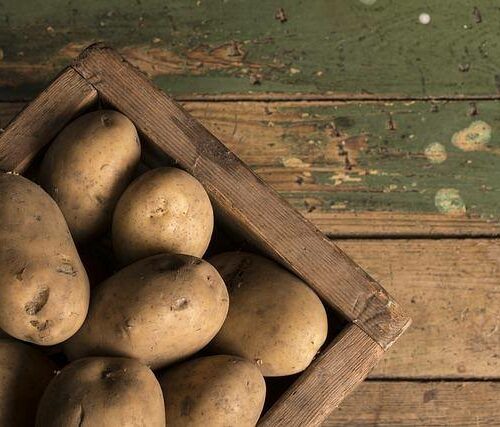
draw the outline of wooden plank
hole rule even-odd
[[[491,426],[498,425],[500,418],[500,382],[395,382],[367,381],[355,390],[328,419],[323,425],[324,427],[349,426],[366,427],[370,426],[387,427],[391,426],[406,427],[452,426],[461,427]]]
[[[444,0],[426,2],[397,2],[391,0],[312,0],[305,2],[298,0],[229,0],[172,0],[166,3],[162,0],[110,0],[105,2],[94,0],[68,5],[66,0],[39,1],[25,0],[21,2],[5,2],[0,12],[0,45],[3,53],[0,65],[1,99],[15,99],[31,97],[84,46],[94,41],[105,40],[117,47],[130,60],[150,75],[163,89],[176,94],[191,94],[195,92],[211,95],[273,92],[285,94],[298,92],[329,97],[367,97],[379,94],[410,97],[453,96],[498,96],[500,81],[496,59],[500,54],[497,23],[500,19],[500,11],[492,1]],[[421,24],[418,17],[425,12],[432,18],[428,25]],[[286,23],[276,18],[277,8],[285,9]],[[479,9],[480,19],[472,12]]]
[[[422,102],[413,103],[301,102],[186,102],[183,106],[206,126],[290,203],[324,232],[332,236],[482,236],[500,236],[499,156],[486,151],[474,152],[460,150],[451,143],[452,134],[476,120],[491,124],[493,137],[500,129],[496,114],[499,104],[495,101],[474,103],[478,114],[473,117],[467,115],[472,107],[468,101],[448,103]],[[442,188],[456,188],[464,202],[465,212],[439,212],[433,196]],[[429,141],[440,141],[448,152],[447,164],[431,164],[424,154]],[[14,114],[22,108],[23,103],[0,103],[0,127],[5,126]],[[397,128],[391,132],[385,128],[389,112]],[[338,138],[330,127],[332,122],[337,124]],[[348,153],[349,169],[345,167],[345,156],[338,153]],[[380,146],[387,147],[383,156],[377,152]]]
[[[324,236],[266,185],[229,150],[196,120],[162,92],[150,84],[146,77],[128,64],[118,55],[109,49],[96,46],[87,50],[74,66],[87,80],[95,86],[103,100],[111,104],[128,116],[135,124],[141,133],[148,136],[150,146],[158,151],[160,158],[168,156],[193,175],[205,186],[218,212],[231,219],[231,223],[244,231],[245,235],[305,280],[331,305],[350,320],[356,323],[384,348],[388,348],[409,325],[410,320],[398,304],[374,281]]]
[[[332,233],[339,233],[336,220],[342,221],[342,213],[371,211],[424,214],[413,230],[410,224],[398,224],[409,236],[430,232],[437,234],[448,232],[441,222],[448,219],[456,226],[470,221],[471,228],[480,227],[498,235],[500,228],[500,146],[496,136],[500,131],[498,113],[499,101],[484,101],[471,104],[467,102],[279,102],[271,103],[241,102],[185,103],[187,110],[200,120],[296,208],[313,214],[322,219],[323,229]]]
[[[310,366],[286,391],[271,409],[266,412],[259,422],[259,427],[300,427],[305,426],[310,427],[320,425],[330,413],[363,380],[371,369],[383,355],[382,349],[365,333],[355,325],[351,325],[325,350],[318,357]]]
[[[413,320],[413,324],[395,346],[387,353],[371,374],[372,378],[454,379],[461,378],[500,378],[500,239],[476,239],[368,240],[336,241],[338,245],[376,279],[407,308]]]
[[[68,122],[79,113],[93,104],[97,99],[97,92],[77,73],[71,69],[67,69],[58,76],[55,81],[25,108],[5,130],[0,136],[0,170],[22,172],[27,168],[30,162],[39,151],[54,138],[54,137],[64,126]]]

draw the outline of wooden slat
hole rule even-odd
[[[413,320],[413,324],[394,347],[387,353],[370,375],[374,378],[452,379],[457,378],[500,378],[500,239],[451,239],[435,240],[431,239],[413,240],[351,240],[335,242],[374,277],[407,308]]]
[[[68,122],[79,113],[94,103],[97,99],[97,92],[77,73],[71,69],[67,69],[59,75],[55,81],[26,107],[5,130],[0,136],[0,170],[22,172],[27,168],[30,162],[43,146],[49,143],[64,126]]]
[[[39,1],[25,0],[4,2],[0,14],[0,47],[4,50],[0,67],[0,97],[32,97],[51,76],[85,45],[95,40],[106,40],[119,48],[123,54],[155,79],[159,85],[170,93],[189,94],[196,92],[213,96],[256,93],[294,94],[298,92],[326,97],[366,97],[384,95],[403,97],[460,96],[497,96],[499,83],[497,58],[500,54],[497,26],[500,14],[494,1],[443,0],[424,3],[387,0],[255,0],[249,1],[187,0],[134,0],[73,2],[69,8],[66,0]],[[432,21],[427,25],[420,24],[418,16],[423,13],[429,14]],[[287,20],[283,22],[275,18],[278,7],[284,9]],[[473,14],[474,6],[479,10],[480,20]]]
[[[498,426],[500,418],[500,382],[393,382],[367,381],[358,387],[352,394],[348,396],[337,410],[333,412],[323,426],[328,427],[344,426],[371,427],[421,427],[438,426],[457,427]]]
[[[336,341],[325,350],[318,357],[311,365],[282,396],[278,401],[262,418],[259,423],[259,427],[310,427],[320,425],[329,414],[366,376],[372,368],[383,355],[382,349],[365,333],[355,325],[351,325],[338,337]]]
[[[87,50],[74,66],[99,92],[101,97],[128,116],[135,124],[141,133],[148,136],[151,146],[173,158],[205,186],[219,212],[223,212],[251,238],[272,256],[278,259],[309,283],[324,299],[349,319],[357,324],[384,348],[388,348],[409,324],[409,319],[395,301],[372,279],[347,257],[323,235],[287,204],[208,131],[161,91],[150,85],[146,77],[137,71],[111,50],[97,46]]]

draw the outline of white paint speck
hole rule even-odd
[[[419,16],[419,22],[424,25],[426,25],[430,23],[431,22],[431,18],[429,14],[427,13],[421,13]]]
[[[434,164],[438,164],[443,163],[447,158],[447,154],[446,149],[441,143],[435,142],[430,144],[425,148],[424,153],[426,157],[430,162]]]
[[[363,4],[371,6],[372,5],[376,3],[376,0],[360,0]]]

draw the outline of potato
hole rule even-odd
[[[147,172],[134,181],[126,190],[119,201],[113,216],[112,231],[113,246],[117,258],[124,264],[159,253],[177,253],[202,257],[206,250],[210,241],[214,223],[212,207],[207,194],[201,184],[189,174],[177,168],[159,168]]]
[[[228,287],[231,302],[227,318],[223,326],[213,341],[213,347],[217,352],[236,355],[255,361],[259,366],[264,376],[279,376],[290,375],[304,370],[311,362],[325,340],[327,335],[327,318],[325,309],[317,295],[300,279],[273,261],[254,254],[239,252],[227,252],[214,256],[210,261],[222,276]]]
[[[45,388],[55,373],[55,367],[50,360],[33,348],[27,345],[11,339],[0,339],[0,426],[19,427],[30,427],[34,425],[37,406]]]
[[[141,150],[137,132],[132,122],[120,112],[108,110],[100,110],[83,115],[66,126],[51,144],[41,164],[40,179],[42,185],[58,204],[65,217],[74,239],[79,242],[84,241],[103,233],[111,223],[112,213],[118,199],[132,178],[132,174],[140,158]]]
[[[263,409],[266,391],[265,381],[257,367],[252,363],[239,357],[223,355],[217,355],[195,359],[171,368],[160,376],[160,382],[163,392],[169,427],[182,427],[186,426],[195,427],[219,427],[231,426],[246,427],[255,426]]]
[[[186,357],[201,349],[213,338],[224,322],[228,309],[228,297],[227,290],[220,276],[212,266],[203,260],[186,255],[160,254],[136,262],[126,267],[96,287],[86,321],[80,331],[65,344],[65,353],[72,359],[88,356],[100,355],[121,356],[136,358],[155,368],[161,367]]]
[[[0,328],[15,338],[41,345],[53,345],[64,341],[76,332],[82,324],[87,313],[89,301],[89,285],[87,276],[78,254],[63,216],[56,203],[40,187],[22,176],[1,173],[0,181]]]
[[[78,360],[68,365],[51,381],[41,399],[37,413],[36,422],[37,427],[85,426],[126,427],[164,427],[166,423],[162,392],[159,384],[151,370],[137,361],[125,358],[96,357]]]

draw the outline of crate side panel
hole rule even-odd
[[[17,115],[0,136],[0,171],[14,171],[20,173],[26,170],[31,161],[40,150],[53,139],[58,132],[75,116],[92,105],[97,101],[97,91],[73,69],[67,68],[46,89]]]
[[[289,427],[316,426],[321,424],[340,403],[368,374],[383,355],[383,350],[361,329],[355,325],[350,325],[341,334],[327,349],[323,351],[304,373],[294,382],[274,405],[264,415],[260,422],[258,427]]]

